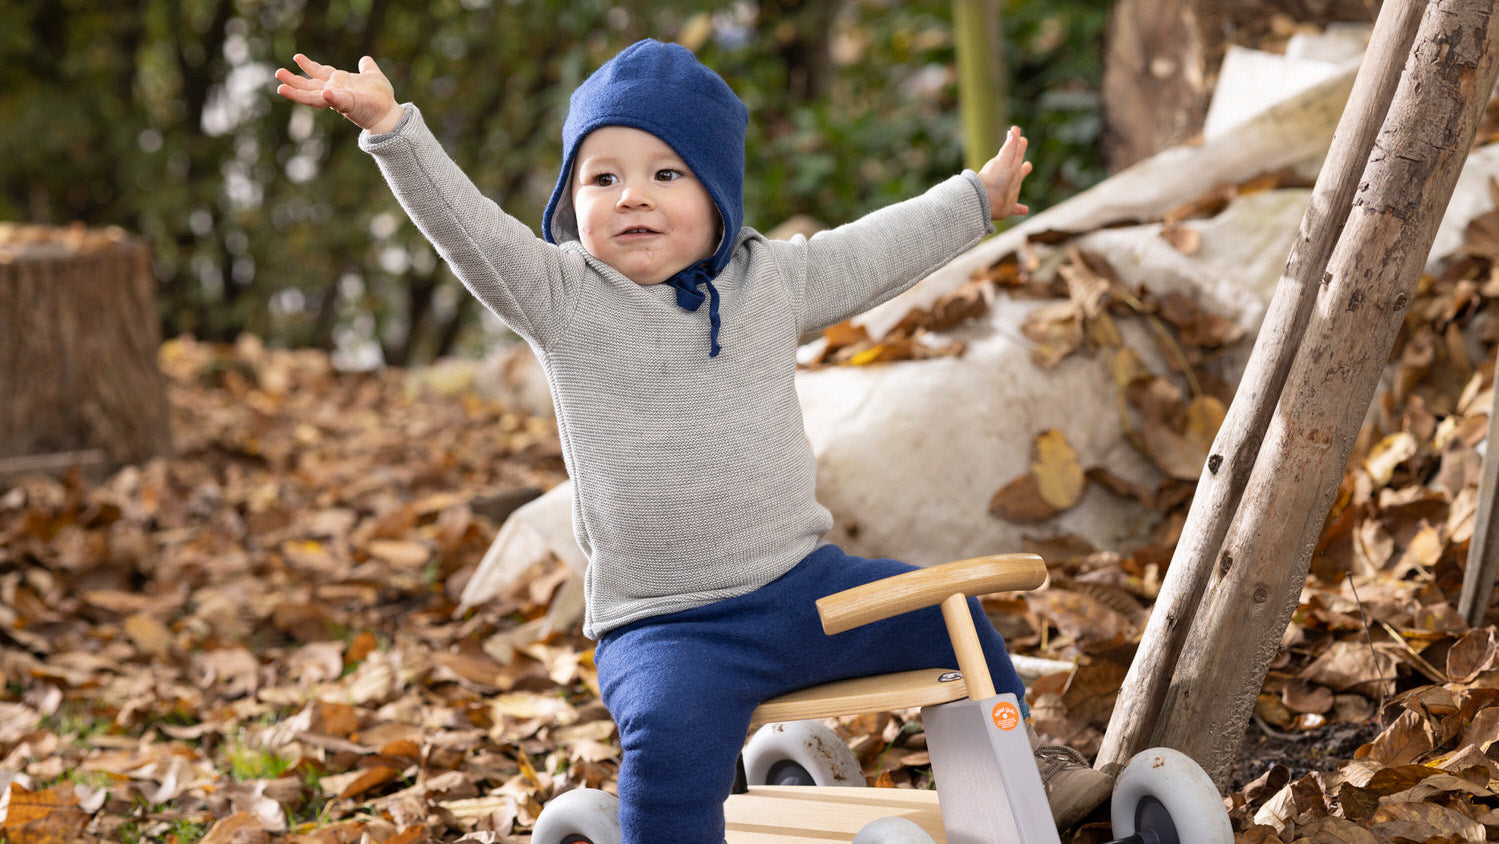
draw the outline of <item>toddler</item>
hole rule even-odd
[[[753,708],[771,696],[837,679],[956,663],[937,608],[829,637],[822,633],[814,599],[912,568],[893,560],[856,558],[823,541],[832,519],[814,497],[815,464],[803,428],[794,380],[798,338],[857,314],[901,292],[993,231],[992,220],[1028,211],[1018,200],[1027,141],[1017,128],[981,170],[954,176],[923,194],[810,238],[773,241],[741,223],[747,109],[722,78],[680,46],[646,39],[625,49],[587,78],[572,95],[563,130],[563,165],[543,217],[543,240],[483,195],[448,157],[413,104],[401,105],[373,59],[364,56],[354,74],[296,56],[303,75],[278,69],[279,93],[297,103],[334,109],[365,130],[358,143],[374,158],[405,211],[474,294],[532,347],[549,380],[566,465],[575,486],[574,529],[587,556],[585,634],[597,641],[596,662],[605,704],[617,723],[623,754],[619,775],[620,819],[626,843],[718,844],[724,840],[723,810]],[[1054,812],[1064,826],[1090,811],[1107,795],[1108,781],[1073,754],[1061,763],[1038,751]],[[972,602],[997,690],[1025,696],[999,635]]]

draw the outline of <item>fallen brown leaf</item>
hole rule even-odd
[[[270,834],[256,816],[248,812],[238,812],[215,823],[201,840],[199,844],[268,844],[271,840]]]
[[[1039,494],[1046,503],[1059,512],[1075,506],[1082,496],[1086,483],[1086,478],[1078,462],[1077,455],[1062,432],[1051,428],[1038,434],[1034,441],[1031,471],[1036,477]]]
[[[1014,479],[995,493],[989,504],[989,512],[996,517],[1019,523],[1030,523],[1043,521],[1056,515],[1059,511],[1046,501],[1041,491],[1040,481],[1035,474],[1029,472]]]
[[[1167,225],[1160,231],[1160,237],[1181,253],[1189,256],[1197,254],[1201,248],[1201,233],[1197,230],[1183,225]]]

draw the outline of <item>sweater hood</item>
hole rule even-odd
[[[719,212],[723,233],[717,249],[702,268],[711,279],[727,265],[743,220],[744,145],[748,114],[744,104],[717,73],[704,65],[684,46],[645,39],[626,48],[595,71],[573,92],[562,132],[564,161],[543,217],[543,237],[550,243],[560,243],[579,239],[570,186],[576,154],[583,139],[594,130],[606,126],[623,126],[648,131],[665,142],[680,156],[707,191]]]

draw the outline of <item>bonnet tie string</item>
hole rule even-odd
[[[681,271],[665,282],[669,286],[674,288],[678,306],[689,312],[696,312],[706,298],[709,302],[710,336],[710,357],[716,357],[721,349],[718,339],[721,324],[719,312],[719,293],[712,281],[713,276],[708,269],[705,262],[701,262]],[[703,285],[707,287],[707,297],[696,288]]]

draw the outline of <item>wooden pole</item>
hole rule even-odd
[[[964,133],[964,165],[976,171],[997,152],[1005,131],[1007,90],[1000,29],[999,9],[995,0],[953,0],[953,17],[959,77],[960,106]]]
[[[1145,749],[1228,527],[1238,505],[1308,321],[1330,257],[1343,227],[1375,138],[1384,121],[1420,23],[1424,0],[1388,0],[1381,9],[1366,52],[1286,265],[1261,326],[1256,344],[1201,476],[1182,534],[1135,658],[1120,693],[1097,760],[1098,768],[1115,775],[1135,753]]]
[[[1470,543],[1458,609],[1469,625],[1475,627],[1482,626],[1493,591],[1495,579],[1499,572],[1499,534],[1495,522],[1496,490],[1499,486],[1499,432],[1499,389],[1495,389],[1491,409],[1487,438],[1487,452],[1484,458],[1475,528]]]
[[[1156,724],[1151,742],[1177,748],[1195,758],[1221,785],[1239,747],[1253,704],[1301,594],[1310,559],[1459,174],[1469,152],[1495,80],[1499,19],[1492,0],[1433,0],[1425,10],[1410,59],[1360,183],[1348,221],[1334,251],[1303,340],[1205,592]]]
[[[990,674],[965,594],[960,593],[947,597],[940,606],[960,670],[963,674],[969,699],[984,700],[997,694]]]

